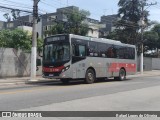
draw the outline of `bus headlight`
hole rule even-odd
[[[70,65],[62,69],[62,73],[63,72],[67,71],[70,67]]]

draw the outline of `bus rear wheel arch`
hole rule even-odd
[[[90,68],[88,69],[87,69],[85,77],[85,83],[90,84],[94,83],[96,80],[96,74],[94,69]]]
[[[126,79],[126,72],[125,68],[121,68],[119,72],[119,76],[118,77],[114,77],[115,80],[119,80],[122,81]]]

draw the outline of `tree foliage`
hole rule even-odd
[[[154,49],[155,53],[158,53],[158,51],[155,51],[159,49],[160,49],[160,24],[156,24],[150,31],[146,31],[144,34],[144,41],[145,39],[144,46],[144,51],[153,51]],[[157,55],[159,54],[155,54],[153,55]]]
[[[89,29],[87,24],[83,23],[83,22],[86,17],[83,13],[82,15],[79,11],[75,11],[71,13],[66,13],[67,17],[67,21],[66,22],[62,21],[56,21],[51,29],[51,30],[46,31],[45,35],[48,34],[48,35],[61,34],[74,34],[81,35],[85,36],[88,32]]]
[[[27,31],[24,31],[20,29],[17,29],[13,30],[1,30],[0,33],[0,47],[9,48],[21,49],[26,51],[29,52],[31,51],[32,42],[31,38],[31,34],[30,36]],[[42,39],[38,39],[37,44],[38,44],[37,47],[38,45],[38,50],[41,51],[41,48],[43,43]]]
[[[122,19],[118,21],[115,26],[116,26],[116,30],[115,30],[117,37],[117,39],[121,41],[122,42],[132,44],[136,44],[138,42],[139,38],[139,31],[140,27],[139,27],[138,23],[140,20],[142,13],[142,4],[145,4],[145,2],[147,1],[143,0],[143,3],[139,0],[119,0],[118,6],[120,7],[118,12],[118,16]],[[145,20],[146,24],[148,21],[147,16],[148,18],[148,12],[146,11],[144,11]]]
[[[158,42],[159,36],[157,32],[150,30],[152,31],[148,31],[144,33],[144,41],[145,39],[144,43],[145,49],[144,50],[146,51],[151,50],[155,50],[158,46]]]
[[[81,11],[80,9],[80,14],[81,14],[88,17],[90,16],[90,12],[83,9]]]
[[[6,47],[12,48],[25,50],[29,51],[31,48],[31,35],[30,37],[26,31],[23,31],[19,29],[14,29],[16,30],[4,30],[0,31],[0,47],[4,47],[8,48]]]

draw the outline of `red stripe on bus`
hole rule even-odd
[[[48,68],[50,67],[43,67],[43,72],[47,72],[51,73],[56,72],[61,72],[63,68],[64,69],[66,67],[62,66],[59,66],[61,67]]]
[[[108,72],[120,72],[118,71],[122,68],[126,68],[124,69],[128,72],[136,72],[136,64],[128,63],[111,63],[108,69]]]

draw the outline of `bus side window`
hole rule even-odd
[[[98,47],[97,49],[98,45],[97,44],[99,43],[91,41],[90,43],[89,41],[89,49],[90,47],[89,52],[89,56],[96,57],[98,57]]]
[[[84,45],[79,45],[79,56],[83,57],[86,56],[86,49]]]
[[[85,45],[72,45],[72,52],[73,56],[82,57],[86,56],[86,49]]]
[[[114,58],[114,52],[113,47],[114,46],[110,45],[109,46],[107,49],[107,58]]]
[[[99,57],[107,57],[105,52],[106,52],[107,45],[102,43],[99,43],[98,46]]]

